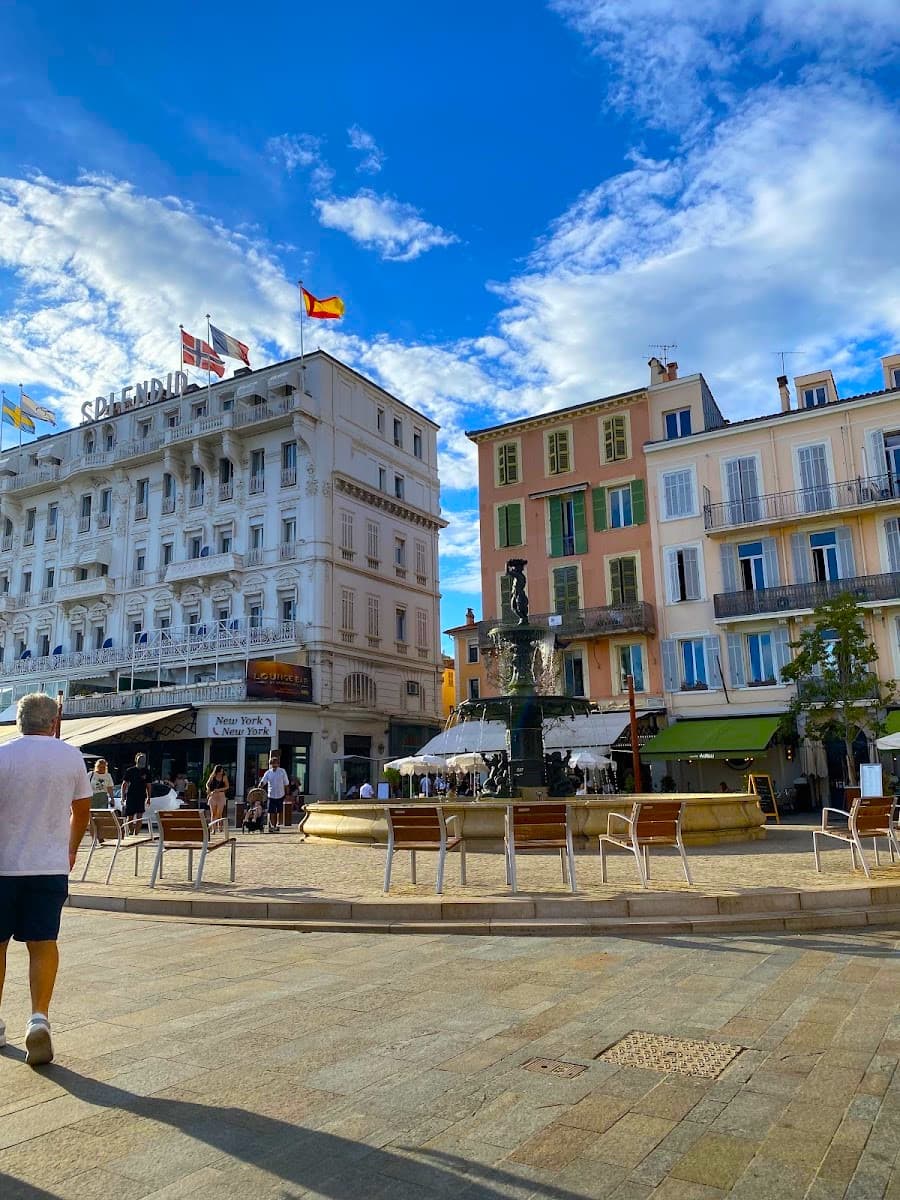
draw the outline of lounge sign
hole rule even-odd
[[[208,716],[208,737],[215,738],[257,737],[272,738],[276,733],[276,719],[274,713],[210,712]]]
[[[312,702],[312,680],[310,667],[268,660],[251,660],[247,666],[246,689],[247,697],[261,698],[306,703]]]
[[[98,421],[125,411],[155,403],[162,400],[180,397],[186,391],[188,384],[187,375],[182,371],[168,373],[165,383],[159,378],[154,378],[123,387],[118,394],[114,390],[106,396],[96,396],[93,401],[85,401],[81,409],[82,423]]]

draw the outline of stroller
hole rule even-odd
[[[247,795],[247,805],[242,824],[242,832],[263,832],[266,820],[266,794],[262,788],[252,788]]]

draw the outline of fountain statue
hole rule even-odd
[[[527,560],[516,558],[507,561],[505,574],[511,580],[510,609],[513,619],[500,623],[489,632],[495,652],[509,663],[507,691],[503,696],[466,701],[456,710],[460,721],[500,721],[505,724],[507,744],[500,763],[491,761],[489,776],[482,788],[482,794],[506,798],[512,796],[534,798],[539,795],[566,796],[574,791],[566,774],[561,754],[545,758],[543,739],[544,721],[549,718],[563,719],[590,713],[591,707],[589,700],[540,693],[536,676],[536,666],[546,634],[544,627],[528,624],[529,604],[525,571]]]

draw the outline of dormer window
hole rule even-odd
[[[809,409],[827,405],[827,387],[823,384],[808,388],[803,389],[803,406]]]

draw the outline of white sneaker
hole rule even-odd
[[[6,1027],[4,1022],[0,1019],[0,1048],[4,1048],[7,1044],[6,1033]]]
[[[35,1013],[27,1023],[25,1040],[26,1052],[26,1064],[33,1066],[49,1064],[53,1059],[53,1051],[49,1019],[45,1015]]]

